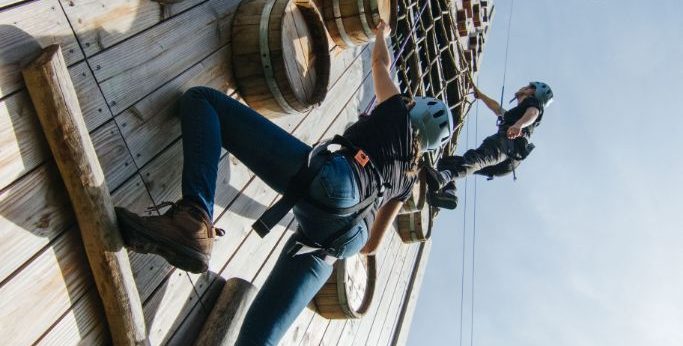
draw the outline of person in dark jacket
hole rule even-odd
[[[288,240],[275,265],[247,312],[236,345],[276,345],[296,318],[327,280],[337,259],[350,257],[360,252],[374,254],[405,200],[410,196],[416,177],[419,159],[424,151],[436,149],[449,141],[454,129],[452,116],[447,105],[435,98],[417,97],[406,104],[391,76],[391,59],[385,42],[388,28],[383,22],[376,29],[377,38],[372,55],[372,75],[378,104],[369,116],[362,118],[332,140],[310,147],[253,110],[219,91],[204,87],[192,87],[180,99],[180,111],[184,157],[182,184],[183,197],[164,214],[157,216],[140,216],[122,208],[116,209],[123,237],[128,247],[134,251],[158,254],[178,268],[193,272],[207,272],[215,233],[212,214],[221,146],[234,156],[283,197],[264,213],[253,226],[258,235],[265,236],[282,215],[292,210],[298,224],[295,234]],[[334,152],[328,149],[329,144],[339,144],[343,148]]]
[[[505,175],[513,171],[529,154],[534,147],[529,141],[534,129],[540,125],[545,108],[552,102],[553,96],[552,90],[546,83],[538,82],[532,82],[516,91],[513,101],[517,101],[517,106],[509,110],[503,109],[500,104],[480,91],[475,85],[474,96],[485,104],[498,118],[499,128],[497,133],[486,138],[478,148],[468,150],[461,156],[456,155],[441,158],[437,165],[437,169],[427,168],[427,180],[429,188],[428,200],[432,206],[449,209],[454,209],[457,205],[457,197],[455,191],[455,179],[464,177],[470,174],[477,174],[490,177]]]

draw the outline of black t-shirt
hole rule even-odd
[[[524,136],[529,137],[533,131],[534,128],[540,124],[543,114],[543,109],[538,99],[532,96],[526,98],[520,103],[515,107],[507,111],[503,114],[502,121],[499,131],[503,132],[507,130],[510,126],[514,125],[519,119],[521,119],[529,107],[535,107],[540,111],[539,115],[533,124],[524,128],[523,131]]]
[[[379,104],[369,116],[363,117],[346,129],[343,136],[365,151],[379,171],[385,182],[390,185],[385,190],[382,205],[393,198],[402,201],[407,200],[411,193],[416,178],[407,176],[405,172],[410,168],[410,163],[413,155],[412,150],[413,137],[408,110],[402,96],[397,94]],[[359,177],[361,193],[364,198],[372,194],[377,185],[376,178],[368,169],[361,168],[359,164],[354,161],[353,167]]]

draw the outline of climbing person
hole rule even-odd
[[[239,334],[237,345],[275,345],[332,273],[334,261],[359,253],[374,254],[405,200],[409,197],[416,178],[419,158],[424,151],[436,148],[447,142],[453,133],[453,119],[448,108],[442,101],[428,97],[418,97],[407,102],[390,76],[391,59],[385,42],[389,28],[381,21],[375,30],[377,38],[372,54],[372,73],[377,106],[368,117],[364,117],[345,130],[342,135],[311,147],[286,132],[255,111],[220,92],[206,87],[194,87],[185,92],[180,101],[180,111],[183,145],[182,200],[170,204],[170,209],[161,216],[139,216],[122,208],[116,208],[125,243],[134,251],[161,255],[174,266],[192,272],[207,271],[216,230],[211,222],[219,159],[222,146],[272,188],[283,196],[254,223],[253,228],[262,237],[292,209],[298,224],[296,231],[285,245],[275,265],[250,307]],[[328,147],[333,143],[342,148],[332,152]]]
[[[457,201],[455,179],[471,174],[485,175],[491,179],[495,176],[502,176],[514,171],[521,161],[525,159],[534,147],[529,141],[534,129],[540,125],[546,107],[552,102],[553,96],[552,90],[547,84],[540,82],[532,82],[519,89],[510,102],[517,101],[517,106],[509,110],[503,109],[500,104],[483,93],[473,84],[474,97],[482,101],[498,118],[498,132],[484,139],[483,143],[476,149],[470,149],[461,156],[454,155],[441,158],[437,165],[437,169],[429,167],[425,168],[429,190],[427,198],[430,205],[441,208],[452,209],[457,208]]]

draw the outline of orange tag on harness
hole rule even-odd
[[[368,162],[369,162],[369,158],[365,152],[361,150],[358,150],[354,157],[355,161],[359,163],[362,166],[360,167],[365,167]]]

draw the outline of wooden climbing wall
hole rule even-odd
[[[0,264],[0,339],[5,344],[110,344],[104,313],[85,256],[71,206],[20,75],[21,66],[37,55],[43,47],[58,42],[62,47],[83,113],[115,203],[142,214],[164,201],[173,201],[181,197],[182,144],[176,103],[183,90],[205,84],[237,97],[230,67],[230,24],[239,0],[186,0],[179,4],[163,6],[149,0],[0,0]],[[249,229],[254,219],[278,196],[236,159],[224,152],[221,158],[217,186],[215,224],[228,232],[216,242],[208,274],[196,275],[177,270],[155,255],[129,254],[144,311],[151,344],[187,344],[194,339],[227,277],[242,277],[260,287],[295,225],[291,213],[263,240]],[[283,338],[282,345],[384,345],[405,342],[429,250],[429,243],[404,245],[393,231],[383,242],[378,257],[378,277],[376,301],[366,316],[358,320],[326,320],[307,308]],[[333,59],[328,96],[319,107],[306,114],[280,117],[273,121],[308,144],[341,132],[367,106],[373,94],[370,73],[370,45],[342,51],[331,46]]]

